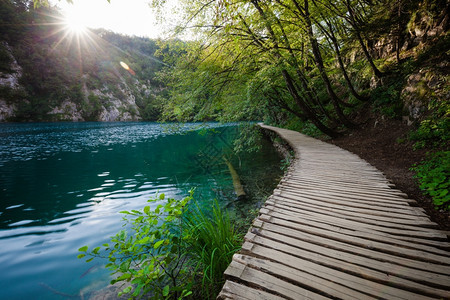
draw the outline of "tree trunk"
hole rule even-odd
[[[347,119],[342,110],[339,104],[340,100],[333,90],[332,86],[327,74],[326,74],[323,62],[318,43],[314,35],[312,28],[312,24],[309,13],[308,4],[308,0],[304,0],[304,8],[303,15],[308,35],[312,50],[315,63],[319,70],[319,73],[325,85],[327,92],[330,97],[332,101],[333,106],[338,117],[340,121],[344,125],[348,128],[353,128],[356,126]],[[295,0],[292,1],[296,2]]]
[[[355,30],[355,34],[366,57],[376,77],[380,78],[384,75],[383,74],[375,65],[371,56],[362,38],[360,30],[356,20],[355,19],[354,13],[350,3],[349,0],[346,0],[345,2],[348,12],[349,12],[350,24],[353,28]]]
[[[327,135],[333,138],[339,136],[339,133],[324,125],[317,117],[314,113],[313,114],[307,105],[306,105],[298,94],[295,88],[292,78],[286,70],[282,70],[282,74],[292,98],[293,97],[297,104],[307,116],[310,121],[322,132]]]
[[[344,65],[339,47],[336,36],[334,34],[332,26],[329,21],[326,21],[329,31],[330,32],[326,33],[329,37],[334,47],[339,66],[347,83],[349,90],[354,97],[359,100],[364,102],[368,100],[368,99],[362,96],[358,93],[356,91],[349,77]],[[325,28],[323,28],[320,24],[319,26],[326,32]]]
[[[234,189],[238,200],[246,199],[247,195],[244,190],[243,186],[240,180],[239,176],[237,172],[229,160],[224,156],[223,158],[226,164],[227,165],[231,175]]]
[[[322,123],[319,119],[317,115],[309,106],[299,95],[292,79],[287,70],[283,69],[282,72],[283,77],[287,85],[289,93],[293,98],[298,107],[302,110],[311,122],[322,132],[331,137],[335,137],[339,134]],[[251,2],[257,10],[261,17],[265,21],[265,26],[273,40],[274,44],[275,53],[278,59],[282,59],[282,56],[279,50],[278,40],[263,10],[259,4],[259,0],[252,0]]]

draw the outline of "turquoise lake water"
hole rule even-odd
[[[183,198],[191,188],[196,188],[194,197],[203,205],[210,205],[212,199],[218,199],[222,207],[245,214],[249,209],[257,206],[259,193],[270,193],[280,176],[280,158],[268,141],[263,142],[263,150],[257,153],[233,155],[232,142],[238,135],[238,127],[234,124],[208,123],[204,124],[110,123],[37,123],[33,124],[0,124],[0,299],[66,299],[71,298],[88,299],[90,295],[108,285],[110,278],[101,261],[88,264],[76,258],[78,248],[84,245],[97,246],[108,241],[111,236],[121,229],[122,210],[142,209],[150,198],[160,192],[170,197]],[[227,155],[235,166],[248,190],[250,197],[245,203],[236,203],[231,177],[227,167],[223,162],[222,156]]]

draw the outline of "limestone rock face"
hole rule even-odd
[[[54,115],[56,121],[73,121],[75,122],[80,121],[84,121],[84,120],[80,112],[77,108],[76,104],[68,100],[65,100],[61,105],[53,108],[54,109],[49,112],[50,115]]]
[[[76,101],[73,99],[68,99],[66,100],[58,106],[53,108],[49,113],[54,121],[103,121],[107,122],[122,121],[135,121],[140,120],[139,110],[135,102],[135,97],[130,87],[114,87],[121,92],[118,93],[121,97],[111,91],[107,86],[100,89],[90,90],[86,87],[83,90],[83,99]]]
[[[408,76],[406,84],[401,92],[401,96],[404,107],[408,113],[409,122],[420,120],[428,109],[430,101],[450,101],[450,93],[446,88],[448,77],[437,71],[447,69],[450,67],[450,62],[444,61],[439,65],[419,70],[419,71]]]
[[[0,99],[0,122],[4,122],[13,117],[14,116],[14,112],[16,108],[14,104],[9,104],[4,100]]]
[[[11,60],[9,68],[12,72],[0,72],[0,88],[3,93],[0,93],[0,122],[4,122],[14,116],[14,112],[17,106],[9,101],[7,94],[12,94],[13,92],[21,89],[19,82],[19,80],[22,75],[22,69],[13,55],[10,47],[7,42],[0,42],[3,44],[1,46],[5,48]]]
[[[138,106],[136,104],[136,93],[147,95],[151,93],[150,88],[144,83],[137,79],[131,84],[127,84],[124,79],[120,84],[111,86],[103,85],[103,87],[89,90],[86,85],[86,81],[90,80],[88,75],[83,76],[84,82],[82,90],[82,99],[66,99],[54,106],[51,106],[48,114],[48,120],[55,121],[136,121],[141,119]],[[18,101],[17,94],[26,94],[25,90],[20,84],[19,80],[22,75],[22,69],[13,55],[10,47],[5,41],[2,45],[7,50],[12,62],[8,68],[10,72],[0,72],[0,122],[6,122],[15,118],[16,112],[20,107],[21,103],[30,103],[26,99]]]
[[[22,75],[22,69],[13,55],[10,47],[7,42],[1,42],[3,47],[5,48],[12,61],[9,67],[11,71],[10,73],[6,73],[0,72],[0,86],[4,87],[8,87],[12,89],[19,89],[20,87],[19,83],[19,79]]]

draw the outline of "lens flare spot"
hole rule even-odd
[[[125,62],[121,61],[120,60],[120,65],[132,75],[136,75],[135,73]]]
[[[130,69],[128,65],[125,63],[121,61],[120,60],[120,64],[124,69],[128,71]]]

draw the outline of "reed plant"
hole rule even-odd
[[[188,235],[187,243],[192,260],[198,263],[198,266],[201,271],[201,285],[200,289],[202,298],[207,299],[215,298],[224,282],[223,273],[230,263],[233,255],[239,250],[242,242],[242,234],[238,232],[231,217],[227,211],[221,209],[217,201],[214,202],[210,209],[200,208],[197,202],[185,216],[185,228]]]

